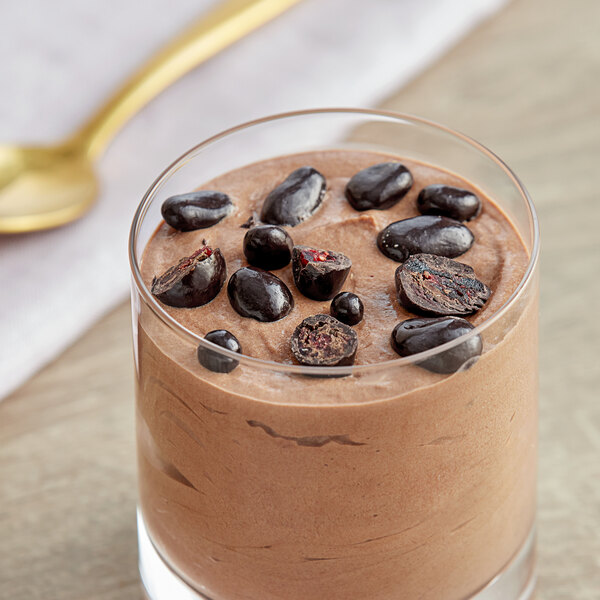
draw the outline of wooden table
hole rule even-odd
[[[546,600],[599,600],[600,594],[600,320],[597,309],[600,296],[600,188],[598,177],[600,158],[600,3],[595,0],[517,0],[462,42],[424,74],[385,103],[385,107],[438,120],[483,142],[505,159],[524,180],[538,206],[543,234],[541,336],[541,391],[539,503],[539,598]],[[0,405],[0,599],[5,600],[125,600],[141,598],[136,561],[133,393],[129,309],[125,303],[100,322],[65,353]]]

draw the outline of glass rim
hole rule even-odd
[[[128,249],[130,268],[136,289],[152,312],[166,325],[180,335],[187,338],[197,346],[201,346],[251,367],[289,374],[320,376],[345,376],[372,373],[380,370],[416,364],[450,349],[483,332],[500,319],[513,306],[524,291],[532,277],[539,258],[540,238],[538,217],[530,195],[519,178],[503,160],[485,146],[468,136],[428,119],[398,112],[372,109],[352,108],[316,108],[281,113],[252,120],[227,129],[208,138],[189,149],[167,166],[146,191],[135,212],[129,234]],[[153,296],[143,281],[136,254],[135,246],[142,222],[158,187],[175,172],[186,164],[200,151],[220,140],[255,126],[299,117],[322,116],[334,114],[342,114],[386,119],[403,122],[440,131],[468,144],[492,160],[508,176],[519,192],[525,202],[528,212],[532,246],[528,264],[522,279],[504,304],[471,331],[443,344],[416,354],[375,363],[346,366],[310,366],[272,361],[237,353],[210,342],[182,325],[165,310]]]

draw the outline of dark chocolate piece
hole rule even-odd
[[[437,318],[415,318],[406,320],[398,324],[394,329],[391,336],[391,346],[400,356],[405,357],[429,350],[453,340],[472,331],[475,327],[465,319],[458,317],[449,316]],[[460,369],[465,370],[469,368],[476,362],[482,351],[482,341],[480,336],[477,334],[470,337],[463,342],[447,350],[426,359],[419,361],[418,365],[435,373],[450,374]]]
[[[481,210],[481,202],[477,195],[467,190],[451,186],[439,184],[426,186],[419,194],[417,200],[417,205],[421,213],[425,215],[439,215],[451,218],[460,221],[469,221],[479,215]]]
[[[409,170],[399,162],[387,162],[370,166],[358,172],[351,178],[346,187],[346,197],[354,209],[361,211],[372,209],[383,210],[392,207],[402,199],[412,187],[413,179]]]
[[[161,208],[161,212],[164,219],[170,226],[180,231],[189,231],[211,227],[230,214],[233,209],[233,205],[228,195],[217,191],[198,191],[190,193],[173,196],[164,201]]]
[[[364,312],[364,306],[361,300],[357,295],[350,292],[341,292],[334,297],[331,303],[330,311],[332,316],[342,322],[350,326],[358,324],[362,320]]]
[[[292,268],[295,284],[303,295],[314,300],[330,300],[340,291],[349,273],[352,263],[350,259],[343,254],[327,250],[321,250],[304,246],[294,246],[292,256]]]
[[[208,303],[218,294],[226,278],[226,266],[224,258],[218,248],[214,250],[207,246],[203,246],[190,256],[182,258],[177,265],[171,267],[159,277],[154,277],[151,286],[151,293],[164,303],[172,307],[194,308]]]
[[[233,308],[243,317],[252,318],[262,322],[271,322],[284,318],[292,309],[294,305],[293,297],[287,285],[273,274],[256,267],[243,267],[237,271],[230,277],[227,288],[228,297]]]
[[[249,229],[253,228],[252,227],[256,226],[258,220],[257,215],[254,211],[248,218],[245,222],[240,225],[240,228]]]
[[[491,294],[491,290],[474,276],[474,270],[468,265],[446,258],[429,254],[418,254],[412,256],[396,270],[395,279],[399,302],[408,310],[433,316],[458,315],[467,315],[475,312],[483,306]]]
[[[247,260],[251,264],[266,270],[274,270],[282,268],[289,264],[291,260],[293,245],[292,239],[284,229],[275,225],[262,225],[251,228],[245,235],[243,242],[243,250]]]
[[[269,193],[263,204],[260,217],[263,222],[271,224],[295,226],[312,216],[322,202],[326,188],[326,181],[322,174],[312,167],[306,166],[294,171],[280,184]]]
[[[214,372],[221,373],[229,373],[235,369],[238,365],[239,361],[233,358],[227,356],[221,355],[218,351],[199,345],[197,351],[197,357],[199,362],[206,368]],[[240,343],[234,335],[226,330],[214,330],[206,334],[204,339],[224,348],[242,354],[242,349]]]
[[[311,366],[341,366],[353,364],[358,346],[358,336],[354,330],[331,316],[322,314],[305,318],[296,328],[291,339],[291,349],[294,356],[299,363]]]
[[[464,225],[458,221],[445,217],[428,215],[414,217],[394,222],[380,232],[377,239],[377,243],[380,250],[384,255],[398,262],[404,262],[410,255],[422,253],[433,254],[450,258],[457,257],[464,253],[472,246],[474,239],[472,232]]]

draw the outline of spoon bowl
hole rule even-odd
[[[0,146],[0,233],[15,233],[52,228],[75,220],[87,211],[96,199],[98,192],[98,183],[91,160],[81,145],[71,143],[58,146],[38,147]]]

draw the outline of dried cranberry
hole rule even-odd
[[[315,212],[320,205],[324,196],[326,188],[326,182],[324,176],[312,167],[306,166],[294,171],[279,185],[270,192],[263,203],[260,217],[263,222],[271,224],[295,226],[307,219]]]
[[[413,254],[425,253],[454,258],[464,253],[472,246],[474,239],[472,232],[463,224],[455,220],[444,217],[443,216],[419,216],[397,221],[389,225],[379,233],[377,240],[378,247],[384,255],[398,262],[402,262]]]
[[[350,259],[343,254],[327,250],[321,250],[304,246],[294,246],[292,257],[292,270],[295,283],[302,294],[314,300],[330,300],[340,291],[349,273],[352,263]]]
[[[478,216],[481,210],[481,202],[477,195],[467,190],[451,186],[435,184],[426,187],[418,194],[417,203],[420,212],[425,215],[438,215],[445,216],[460,221],[468,221]]]
[[[353,364],[358,346],[358,336],[354,330],[331,316],[322,314],[305,318],[296,328],[291,339],[291,349],[294,356],[299,363],[311,366],[341,366]]]
[[[392,348],[401,356],[409,356],[435,348],[470,332],[474,329],[473,325],[464,319],[459,317],[448,316],[437,318],[415,318],[406,320],[398,324],[392,332],[391,341]],[[453,373],[461,369],[465,370],[473,365],[482,352],[482,341],[479,335],[475,334],[456,346],[423,360],[419,361],[418,365],[433,372],[447,374]]]
[[[362,301],[357,295],[350,292],[341,292],[335,296],[331,303],[330,311],[332,316],[342,322],[348,325],[354,325],[360,322],[363,318],[364,308]]]
[[[288,315],[294,305],[293,297],[287,285],[273,274],[255,267],[243,267],[237,271],[230,277],[227,289],[229,299],[232,306],[241,316],[255,319],[262,322],[276,321]]]
[[[214,372],[223,373],[229,373],[235,369],[238,365],[239,361],[231,357],[222,355],[218,351],[199,345],[197,351],[197,357],[199,362],[206,368]],[[242,353],[241,345],[235,336],[227,330],[215,330],[206,334],[204,339],[233,352]]]
[[[407,309],[417,312],[436,316],[455,315],[467,315],[475,312],[483,306],[491,294],[491,290],[483,283],[474,277],[474,270],[470,266],[444,257],[427,254],[418,254],[412,256],[396,270],[395,279],[399,302]]]
[[[177,265],[171,267],[160,276],[153,279],[151,286],[151,293],[157,297],[160,301],[170,306],[189,308],[197,307],[208,303],[218,294],[226,278],[226,266],[224,258],[218,248],[214,250],[208,246],[204,246],[188,257],[182,258]]]
[[[164,219],[171,227],[181,231],[189,231],[211,227],[232,212],[233,205],[228,195],[217,191],[199,191],[190,193],[173,196],[165,200],[161,208],[161,212]]]
[[[291,258],[293,246],[293,242],[290,236],[283,228],[273,225],[264,225],[250,228],[243,239],[243,251],[249,263],[255,266],[268,270],[274,270],[282,268],[289,264]]]
[[[370,166],[358,172],[351,178],[346,187],[346,197],[354,209],[362,211],[372,209],[384,210],[392,207],[402,199],[412,187],[413,179],[409,170],[399,162],[387,162]]]

